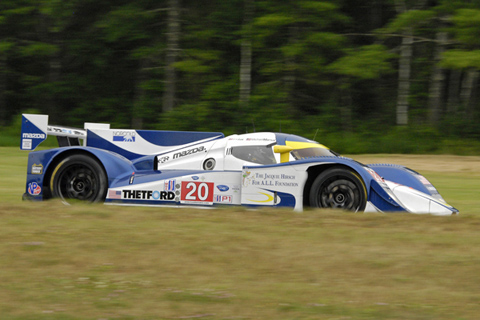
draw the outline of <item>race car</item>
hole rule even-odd
[[[109,124],[85,123],[84,129],[79,129],[48,125],[48,115],[22,114],[21,150],[29,150],[26,187],[23,198],[33,200],[57,198],[66,203],[78,200],[120,205],[167,206],[198,206],[207,207],[237,205],[256,207],[289,207],[299,211],[307,207],[320,208],[335,208],[359,212],[404,212],[443,215],[457,214],[458,210],[446,203],[432,184],[422,175],[403,166],[388,164],[362,164],[349,158],[343,157],[317,142],[292,134],[265,132],[238,134],[227,136],[217,132],[194,132],[111,129]],[[57,136],[59,148],[33,151],[49,135]]]

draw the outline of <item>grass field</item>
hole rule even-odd
[[[429,178],[449,203],[460,210],[461,215],[449,217],[405,214],[362,214],[317,210],[295,213],[289,210],[248,210],[241,208],[211,210],[117,207],[98,205],[65,206],[58,202],[24,203],[20,200],[25,187],[26,154],[14,148],[0,148],[1,192],[0,219],[0,319],[222,319],[478,319],[480,312],[480,157],[368,155],[352,157],[365,163],[382,162],[406,164]]]

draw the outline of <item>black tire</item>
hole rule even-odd
[[[67,203],[71,200],[77,200],[89,202],[98,202],[104,200],[107,192],[107,176],[102,166],[94,159],[86,155],[77,155],[68,156],[64,159],[55,167],[50,180],[50,186],[53,198],[58,198]]]
[[[310,190],[309,198],[311,207],[328,208],[335,208],[357,212],[365,210],[367,199],[367,194],[365,185],[363,181],[356,172],[343,168],[334,167],[323,172],[314,181]]]

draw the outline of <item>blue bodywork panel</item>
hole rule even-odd
[[[370,164],[367,166],[373,169],[381,176],[385,179],[407,186],[422,192],[430,195],[435,196],[439,194],[435,187],[424,177],[418,173],[410,169],[403,166],[390,164]]]
[[[213,132],[183,132],[136,130],[135,133],[145,140],[155,145],[169,147],[195,142],[204,139],[218,139],[224,137],[223,133]],[[137,153],[130,152],[113,144],[113,143],[99,136],[90,130],[88,130],[87,139],[87,146],[88,146],[111,151],[121,155],[131,160],[139,158],[145,155]]]

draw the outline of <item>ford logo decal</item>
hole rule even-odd
[[[219,191],[224,192],[229,190],[229,187],[225,185],[218,185],[217,188]]]
[[[200,178],[197,176],[192,176],[191,178],[194,180],[198,180]]]

